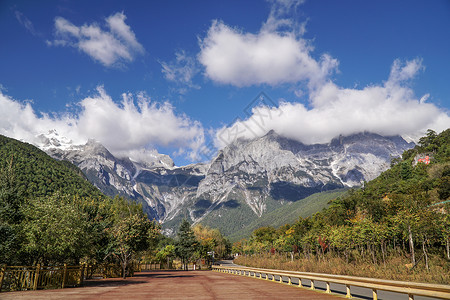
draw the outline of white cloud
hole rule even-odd
[[[98,24],[94,23],[89,25],[85,24],[81,26],[76,26],[69,21],[61,17],[55,18],[55,33],[56,39],[52,41],[48,41],[47,44],[55,46],[71,46],[85,53],[95,60],[107,67],[118,66],[133,61],[136,55],[145,53],[145,51],[142,45],[138,42],[134,33],[131,29],[125,22],[126,16],[122,13],[117,13],[108,17],[105,21],[107,30],[103,30]]]
[[[331,82],[326,83],[310,94],[310,108],[300,103],[281,103],[278,108],[274,107],[261,106],[253,108],[251,117],[245,120],[237,122],[228,127],[223,128],[217,132],[215,142],[218,147],[223,147],[237,138],[250,139],[265,135],[268,131],[273,130],[286,137],[308,144],[329,142],[333,138],[341,135],[348,135],[364,131],[386,135],[401,135],[416,138],[424,134],[426,130],[430,128],[439,132],[450,127],[450,116],[431,103],[427,103],[422,100],[426,95],[419,100],[415,97],[412,89],[407,86],[408,80],[415,76],[419,70],[423,69],[421,61],[417,59],[403,64],[398,60],[394,62],[389,79],[383,84],[370,86],[360,89],[353,89],[341,88]]]
[[[305,23],[299,24],[292,16],[293,11],[304,1],[280,0],[273,0],[269,17],[257,33],[244,32],[218,21],[213,22],[206,35],[199,43],[201,50],[197,58],[205,69],[205,76],[218,83],[229,84],[239,87],[264,84],[273,86],[285,83],[291,84],[295,89],[306,83],[307,90],[294,90],[296,96],[305,96],[306,91],[309,98],[309,104],[283,102],[277,107],[259,106],[253,108],[251,117],[245,120],[238,120],[229,126],[219,129],[215,136],[215,145],[221,149],[237,138],[251,139],[265,135],[271,129],[282,135],[307,144],[328,142],[333,138],[341,134],[346,135],[366,131],[386,135],[401,135],[415,138],[424,133],[428,127],[440,132],[450,126],[450,118],[447,114],[431,103],[426,102],[430,95],[426,94],[420,98],[416,98],[409,82],[418,72],[424,69],[421,58],[403,63],[399,60],[394,60],[388,80],[380,84],[368,86],[361,89],[342,88],[331,82],[330,75],[337,70],[338,61],[325,53],[317,60],[312,55],[313,48],[310,43],[301,37],[305,31]]]
[[[416,75],[419,71],[425,69],[422,63],[422,59],[416,59],[409,61],[403,66],[401,61],[397,58],[392,65],[390,74],[388,82],[390,84],[396,84],[404,82],[406,80],[410,79]]]
[[[235,85],[239,87],[263,84],[276,85],[284,83],[296,83],[302,81],[306,81],[315,86],[321,82],[332,72],[337,68],[338,61],[325,54],[317,62],[310,54],[312,49],[305,40],[298,38],[292,33],[282,33],[266,31],[262,31],[257,34],[241,32],[218,21],[214,21],[206,36],[200,43],[201,50],[198,59],[205,68],[205,75],[218,83]]]
[[[201,50],[198,55],[198,59],[205,69],[205,76],[214,81],[223,84],[229,84],[239,87],[264,84],[273,86],[285,83],[294,84],[301,82],[307,82],[310,90],[323,83],[331,73],[337,70],[338,61],[327,54],[322,55],[318,60],[312,57],[311,53],[313,49],[308,41],[301,37],[305,30],[305,23],[299,23],[291,16],[297,7],[305,1],[299,0],[279,0],[272,1],[271,10],[267,19],[258,33],[245,32],[227,25],[220,21],[214,20],[206,36],[199,41]]]
[[[179,93],[183,94],[189,89],[198,89],[201,87],[193,83],[193,78],[199,71],[196,61],[193,57],[189,56],[184,51],[180,51],[176,53],[176,57],[175,61],[171,62],[161,62],[162,72],[167,80],[173,82],[179,86]]]
[[[195,159],[199,148],[204,142],[204,132],[201,124],[190,119],[185,115],[176,114],[173,107],[168,103],[154,103],[143,93],[138,94],[135,102],[132,94],[123,94],[122,102],[118,104],[109,97],[102,87],[97,87],[98,94],[84,99],[79,104],[82,110],[76,115],[64,115],[53,117],[45,114],[40,116],[33,110],[32,103],[21,103],[0,92],[0,133],[8,136],[35,144],[39,142],[36,138],[39,134],[46,133],[51,130],[55,130],[61,135],[73,140],[77,144],[85,143],[90,137],[99,141],[114,153],[128,154],[140,153],[142,149],[153,149],[161,146],[182,148],[187,152],[191,159]]]

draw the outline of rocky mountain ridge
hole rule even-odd
[[[212,225],[234,222],[241,226],[256,218],[279,207],[302,199],[317,192],[360,185],[364,181],[369,181],[388,168],[392,157],[399,157],[404,150],[414,147],[414,143],[407,143],[402,137],[384,137],[376,134],[362,133],[349,136],[336,138],[327,144],[306,145],[283,137],[272,131],[265,136],[251,140],[238,140],[221,150],[211,162],[180,167],[174,167],[169,157],[161,154],[155,156],[154,161],[138,162],[125,158],[117,158],[98,142],[91,140],[84,145],[70,145],[69,141],[59,142],[53,132],[51,137],[42,136],[41,148],[57,159],[69,160],[80,168],[92,183],[105,193],[112,196],[119,194],[142,202],[145,210],[149,216],[162,222],[167,233],[171,233],[184,216],[195,222],[200,222]]]

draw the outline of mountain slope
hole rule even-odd
[[[52,158],[44,152],[33,145],[25,143],[0,135],[0,170],[9,171],[14,177],[14,181],[18,188],[18,194],[22,197],[27,198],[34,197],[49,196],[56,192],[60,191],[64,194],[70,194],[82,196],[87,196],[104,197],[101,192],[92,185],[78,168],[66,161],[58,161]]]
[[[272,131],[265,136],[251,140],[238,140],[221,150],[211,162],[204,164],[195,164],[183,167],[175,167],[169,157],[156,153],[148,161],[138,162],[116,157],[98,142],[90,141],[85,145],[74,146],[69,141],[57,142],[61,138],[54,132],[41,136],[44,149],[54,157],[72,162],[80,168],[91,182],[108,195],[119,194],[143,203],[144,209],[150,218],[159,220],[167,234],[172,234],[184,217],[195,223],[207,223],[214,227],[219,224],[227,224],[219,228],[228,234],[238,231],[275,210],[294,203],[316,193],[339,188],[355,186],[372,179],[389,167],[392,157],[399,157],[404,150],[411,148],[414,144],[405,142],[401,137],[384,137],[376,134],[362,133],[346,137],[339,137],[327,144],[306,145],[283,137]]]
[[[266,226],[279,227],[285,224],[292,223],[298,220],[299,217],[305,218],[310,216],[328,206],[330,201],[344,194],[347,189],[339,189],[335,190],[317,193],[295,202],[290,202],[274,210],[262,215],[260,218],[254,219],[247,225],[241,228],[234,228],[233,223],[225,220],[219,220],[224,223],[221,227],[232,242],[244,238],[248,238],[255,229]],[[202,223],[212,226],[212,225],[221,224],[209,216]]]
[[[200,181],[195,198],[188,202],[186,215],[196,222],[205,222],[210,218],[224,218],[228,213],[239,219],[237,223],[243,228],[249,225],[251,221],[287,204],[298,201],[315,193],[345,187],[352,187],[374,178],[389,167],[391,158],[400,156],[404,150],[411,148],[414,144],[405,142],[401,137],[384,137],[375,134],[363,133],[335,139],[328,144],[307,145],[282,137],[272,131],[265,136],[251,141],[239,140],[220,151],[217,157],[212,161],[204,179]],[[248,213],[248,207],[253,211]]]

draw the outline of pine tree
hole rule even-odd
[[[188,264],[193,255],[196,250],[198,243],[195,236],[194,232],[191,227],[189,223],[186,219],[183,219],[178,232],[177,237],[176,249],[175,249],[177,256],[181,258],[184,269],[188,271]]]

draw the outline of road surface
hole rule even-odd
[[[136,273],[135,277],[124,280],[116,278],[86,281],[85,287],[50,290],[27,291],[17,292],[6,292],[0,293],[0,298],[5,300],[14,299],[35,300],[44,299],[48,300],[57,299],[127,299],[131,300],[148,299],[256,299],[312,299],[331,299],[344,299],[341,297],[292,286],[284,285],[274,282],[269,282],[252,278],[238,276],[210,271],[153,271]]]

